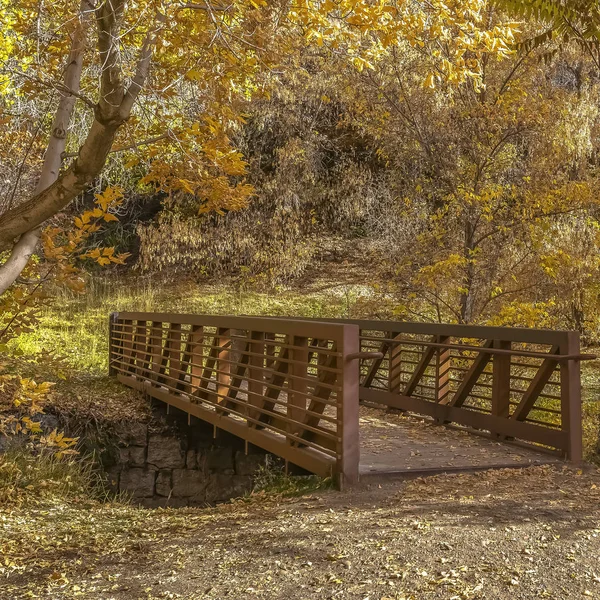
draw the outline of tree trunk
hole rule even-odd
[[[52,185],[58,178],[62,161],[62,155],[66,148],[67,134],[75,107],[76,97],[65,91],[61,93],[57,110],[52,125],[52,129],[41,172],[34,193],[34,199]],[[0,268],[0,296],[8,289],[26,266],[37,245],[41,232],[40,223],[32,223],[32,227],[22,234],[14,246],[8,259]],[[70,51],[64,73],[64,82],[65,88],[78,92],[80,88],[80,84],[86,40],[86,27],[94,10],[90,0],[82,0],[79,11],[79,22],[74,34]],[[2,244],[3,249],[17,236],[14,235]],[[8,229],[6,235],[11,235]]]
[[[466,261],[465,277],[463,283],[464,291],[461,292],[460,301],[460,315],[462,323],[469,323],[473,320],[474,314],[474,303],[473,290],[475,278],[475,266],[473,261],[474,241],[474,228],[470,220],[471,219],[467,219],[464,230],[464,242],[463,255]]]

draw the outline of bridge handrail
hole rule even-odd
[[[357,363],[359,347],[358,327],[352,324],[241,317],[133,312],[111,313],[109,331],[109,371],[123,383],[167,404],[210,423],[217,429],[225,430],[294,464],[324,476],[333,476],[339,484],[356,482],[358,478],[358,374]]]

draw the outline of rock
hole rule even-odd
[[[147,442],[148,430],[148,426],[143,423],[134,423],[124,423],[119,425],[116,429],[117,435],[121,444],[126,445],[145,446]]]
[[[251,454],[247,455],[243,452],[237,451],[235,457],[235,471],[237,475],[247,476],[251,476],[255,474],[261,466],[265,466],[266,462],[266,455],[261,453]]]
[[[152,465],[160,469],[165,468],[174,469],[183,468],[185,464],[185,457],[181,447],[180,440],[174,437],[161,435],[151,435],[148,444],[148,453],[147,462]]]
[[[132,466],[143,466],[146,461],[146,448],[142,446],[131,446],[129,449],[129,464]]]
[[[156,471],[145,468],[132,468],[121,471],[120,479],[120,491],[132,493],[134,498],[141,498],[152,497],[154,494]]]
[[[206,491],[206,501],[211,503],[216,502],[223,501],[238,497],[250,492],[252,488],[252,477],[246,476],[218,474],[211,474]]]
[[[207,484],[206,476],[200,471],[195,470],[175,469],[173,472],[173,482],[172,495],[175,497],[204,497]]]
[[[214,447],[209,452],[207,458],[207,468],[213,471],[234,471],[233,450],[229,447]]]
[[[197,455],[195,450],[188,450],[186,454],[186,467],[189,469],[196,469],[198,465],[197,460]]]
[[[172,490],[171,471],[167,470],[159,471],[156,480],[156,493],[157,495],[166,497],[170,495]]]
[[[117,462],[122,465],[127,465],[129,462],[129,448],[127,447],[121,447],[123,448],[119,448],[118,453],[119,453],[118,460]]]

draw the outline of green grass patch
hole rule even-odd
[[[261,466],[255,475],[252,496],[261,495],[268,495],[290,497],[294,497],[312,493],[316,491],[329,489],[333,488],[333,480],[330,478],[322,478],[316,475],[291,475],[285,472],[284,468],[279,464],[276,462],[267,462],[266,466]]]
[[[276,293],[236,290],[230,287],[187,284],[174,288],[158,283],[123,280],[109,283],[94,281],[84,295],[75,295],[65,291],[60,293],[54,304],[41,312],[39,325],[34,332],[23,334],[10,342],[10,348],[14,353],[27,356],[35,355],[45,350],[61,356],[74,368],[94,373],[106,372],[108,349],[108,322],[110,313],[129,311],[203,314],[220,315],[240,315],[322,317],[344,317],[348,311],[348,293],[313,293],[305,294],[283,290]]]

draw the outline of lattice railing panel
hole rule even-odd
[[[111,319],[110,369],[121,381],[169,404],[212,423],[314,472],[336,474],[349,480],[356,478],[358,470],[358,410],[349,394],[357,394],[358,380],[355,364],[347,359],[348,354],[358,350],[358,328],[352,325],[320,323],[309,324],[292,320],[136,313],[114,313]]]

